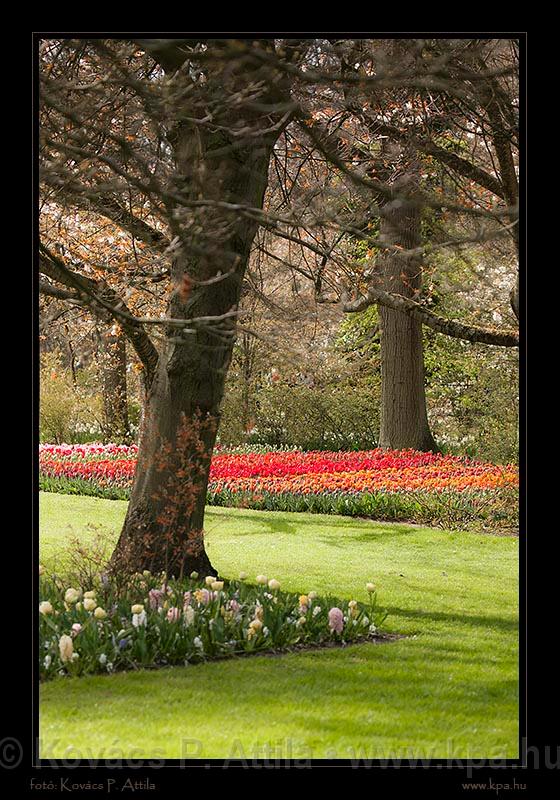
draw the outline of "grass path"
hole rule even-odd
[[[57,680],[41,686],[42,757],[98,757],[179,758],[190,755],[205,758],[271,758],[517,757],[517,717],[518,633],[517,628],[518,542],[515,538],[453,533],[416,526],[360,521],[345,517],[209,508],[206,521],[208,554],[222,575],[235,577],[241,570],[276,577],[286,590],[330,592],[344,598],[366,599],[365,581],[377,583],[379,603],[390,613],[384,629],[409,637],[390,644],[354,646],[274,657],[262,656],[157,671]],[[72,535],[92,536],[92,524],[117,534],[127,506],[124,502],[55,494],[41,494],[41,561],[54,566]]]

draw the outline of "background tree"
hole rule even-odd
[[[314,63],[322,66],[304,77],[314,90],[299,98],[301,107],[294,124],[300,124],[300,134],[343,178],[339,193],[316,192],[302,215],[292,199],[291,216],[300,220],[297,236],[310,250],[313,231],[338,228],[344,233],[337,240],[337,252],[323,250],[331,268],[347,275],[350,288],[363,296],[344,304],[346,312],[358,312],[373,303],[380,304],[382,359],[381,445],[435,449],[426,414],[421,328],[422,323],[452,337],[510,347],[519,343],[515,330],[501,332],[495,328],[443,318],[430,307],[432,298],[422,296],[422,276],[433,259],[434,247],[467,247],[509,236],[517,241],[517,189],[515,179],[515,137],[505,142],[505,123],[514,124],[517,99],[515,42],[464,40],[401,40],[388,42],[344,40],[324,43]],[[353,276],[352,264],[344,263],[344,247],[362,235],[372,255],[366,276],[362,270]],[[430,214],[432,221],[430,241],[421,241],[421,222]],[[341,191],[356,198],[350,203],[341,201]],[[464,152],[469,137],[473,137],[473,147]],[[303,147],[302,164],[310,157]]]
[[[100,335],[102,352],[101,367],[104,424],[103,433],[106,441],[111,442],[115,441],[126,442],[130,440],[130,429],[128,412],[126,339],[117,323]]]

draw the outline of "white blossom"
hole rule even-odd
[[[147,615],[144,609],[141,613],[132,615],[132,625],[137,628],[141,626],[147,626]]]

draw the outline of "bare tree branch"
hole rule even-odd
[[[55,286],[45,281],[40,280],[38,285],[40,294],[54,297],[58,299],[69,300],[78,303],[82,303],[79,295],[75,293]]]
[[[392,294],[370,286],[366,296],[344,304],[343,309],[347,314],[361,311],[374,304],[379,304],[400,312],[418,320],[434,330],[451,337],[473,342],[483,343],[506,347],[519,347],[519,334],[513,331],[499,331],[494,329],[465,325],[454,320],[447,320],[435,314],[411,299],[398,295]]]
[[[120,324],[125,334],[131,343],[145,369],[146,385],[149,386],[154,377],[159,355],[157,350],[143,327],[142,322],[133,316],[125,303],[111,287],[80,275],[68,268],[66,264],[44,245],[40,243],[40,271],[48,277],[77,292],[78,297],[95,313],[102,316],[109,316]]]
[[[506,200],[506,194],[500,181],[494,176],[475,164],[461,157],[456,154],[437,145],[433,141],[415,135],[410,131],[403,130],[387,124],[372,122],[370,128],[371,132],[383,136],[388,136],[398,141],[408,143],[424,154],[432,156],[466,178],[473,180],[481,186],[487,189],[498,197]]]

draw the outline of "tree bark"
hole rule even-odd
[[[444,335],[475,343],[482,343],[505,347],[519,347],[519,334],[515,331],[466,325],[455,320],[444,318],[434,313],[418,302],[402,296],[384,291],[370,284],[365,295],[357,299],[344,303],[343,310],[348,313],[354,313],[365,309],[374,304],[387,307],[416,319],[421,323]],[[519,318],[519,304],[518,289],[514,287],[510,294],[510,300],[515,314]]]
[[[225,381],[233,349],[235,322],[228,321],[219,329],[200,325],[181,335],[176,328],[168,332],[166,344],[160,356],[155,377],[146,394],[137,466],[126,519],[113,559],[115,566],[121,558],[129,571],[151,570],[181,576],[194,570],[203,574],[217,574],[205,552],[202,536],[204,513],[211,455],[215,442]],[[170,317],[178,314],[177,305],[184,305],[182,312],[186,316],[215,316],[228,313],[239,301],[241,278],[246,266],[256,225],[245,225],[244,235],[238,239],[239,259],[234,273],[220,283],[196,288],[185,305],[178,298],[171,302]],[[266,182],[261,177],[262,193]]]
[[[127,442],[130,438],[130,432],[128,414],[126,367],[126,339],[122,332],[114,327],[102,334],[102,343],[101,368],[103,404],[104,438],[108,442]]]
[[[381,396],[380,447],[395,449],[411,448],[423,451],[438,451],[429,427],[426,406],[422,328],[421,322],[396,310],[381,305],[379,309],[381,336],[381,373],[382,381]],[[380,235],[385,243],[411,249],[420,246],[420,209],[414,202],[398,197],[382,206]],[[416,297],[421,287],[422,265],[418,258],[388,252],[381,259],[381,283],[385,291],[409,297]]]
[[[233,350],[235,322],[230,317],[221,327],[198,325],[181,335],[176,328],[168,332],[166,344],[160,356],[155,377],[147,391],[137,466],[127,516],[113,559],[114,565],[122,558],[129,571],[151,570],[181,576],[194,570],[203,574],[217,574],[205,552],[202,536],[204,513],[211,455],[215,442],[225,381]],[[238,257],[234,271],[220,283],[195,288],[185,304],[176,294],[170,305],[170,316],[200,317],[226,314],[236,307],[240,297],[241,280],[248,261],[250,247],[257,223],[237,222],[238,234],[230,244],[236,247]],[[252,200],[262,202],[267,176],[267,161],[262,166],[258,187],[260,197]],[[180,472],[185,486],[176,483],[175,477]],[[173,530],[169,529],[171,523],[163,521],[171,513]],[[181,507],[174,509],[169,507],[175,503]]]

